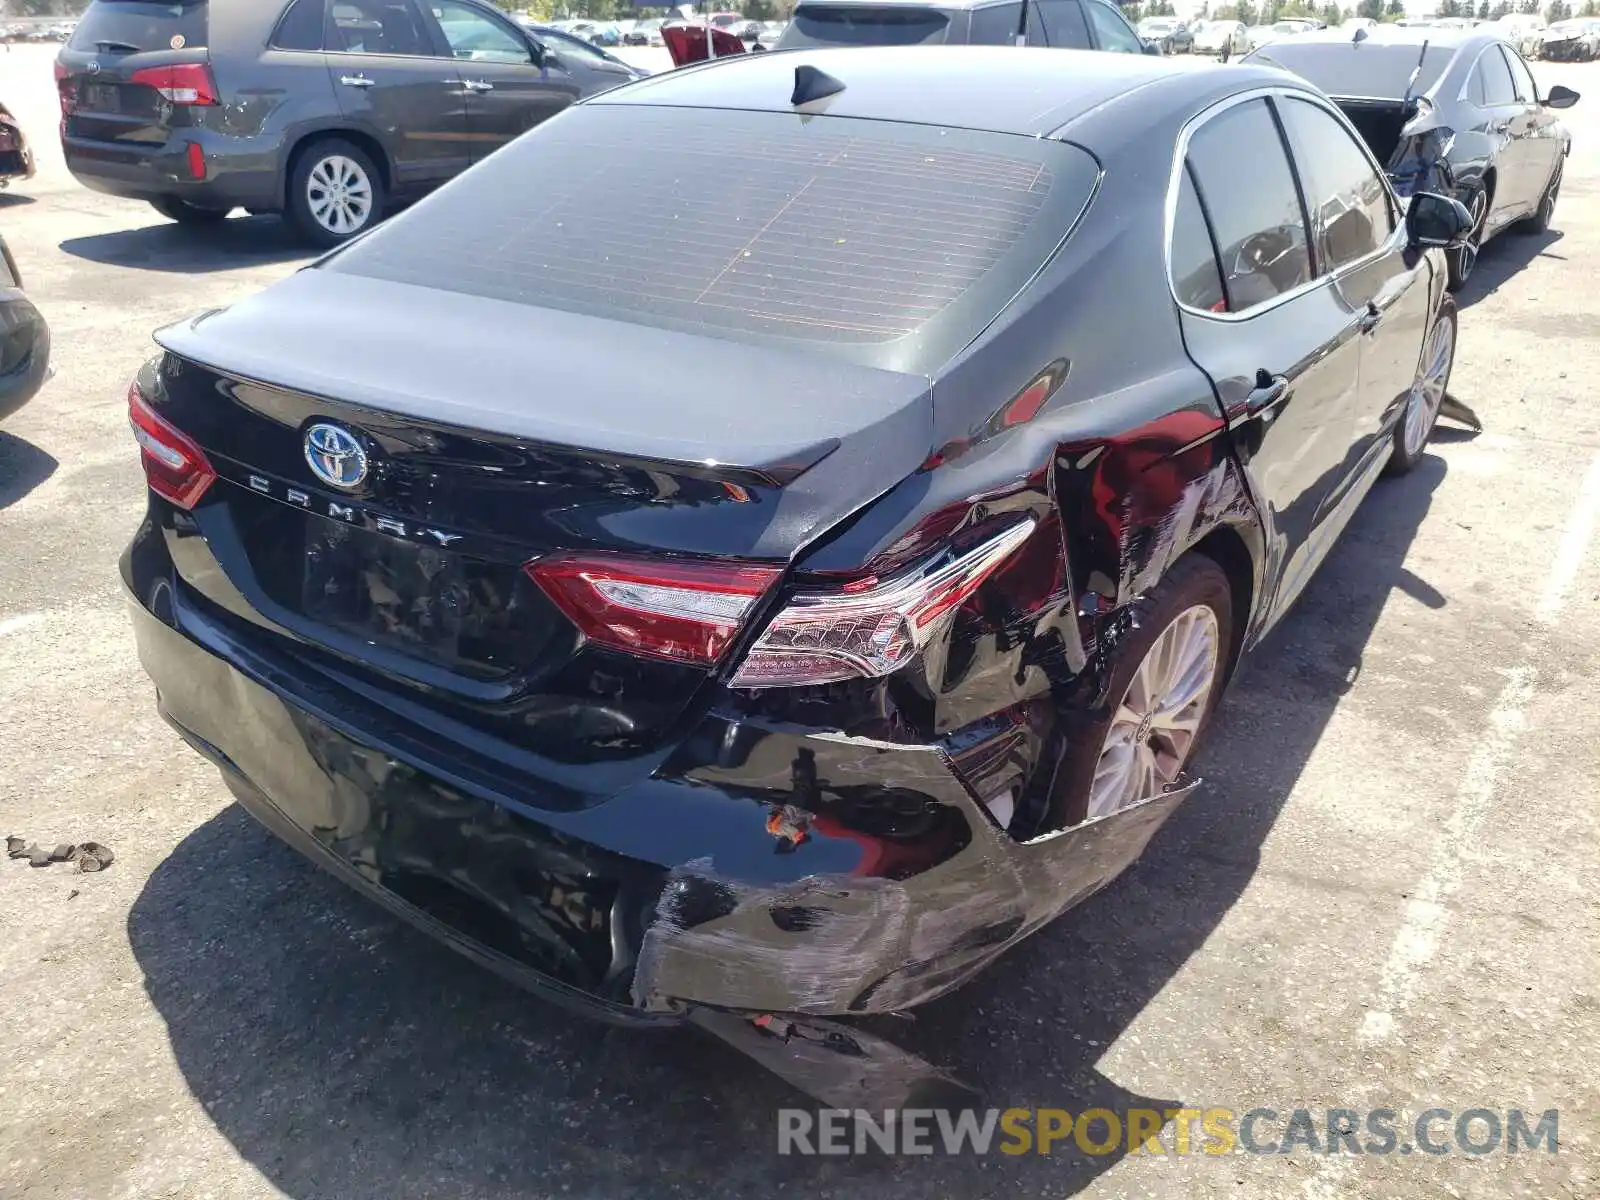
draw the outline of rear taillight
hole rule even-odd
[[[536,560],[524,569],[557,606],[592,641],[633,654],[710,666],[721,660],[753,605],[780,575],[779,568],[747,564],[640,560],[608,555],[572,556]]]
[[[884,676],[904,665],[931,639],[992,572],[1023,544],[1036,524],[1031,517],[960,553],[946,550],[911,571],[884,582],[870,580],[833,590],[798,594],[770,623],[729,682],[734,687],[759,688],[827,683],[851,678]]]
[[[142,463],[150,488],[163,498],[184,509],[190,509],[202,498],[217,476],[203,452],[195,442],[163,419],[151,407],[135,382],[128,390],[129,420],[134,436],[140,448]]]
[[[63,119],[72,115],[76,107],[76,88],[70,77],[69,67],[58,61],[54,63],[54,76],[57,84],[60,109]]]
[[[144,68],[134,71],[131,82],[152,88],[172,104],[180,106],[215,105],[219,103],[214,82],[209,67],[204,64],[194,63]]]

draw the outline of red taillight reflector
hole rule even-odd
[[[74,112],[76,104],[76,88],[69,78],[70,70],[62,63],[58,61],[54,63],[54,75],[58,89],[58,99],[63,120]]]
[[[781,575],[780,568],[745,564],[636,559],[608,555],[570,555],[537,560],[524,569],[559,609],[593,642],[635,654],[708,666],[720,661],[755,602]]]
[[[196,180],[203,180],[205,176],[205,161],[201,147],[197,143],[189,142],[186,150],[187,164],[192,178]]]
[[[135,382],[128,390],[129,422],[141,453],[141,459],[149,487],[161,497],[186,510],[197,504],[217,477],[203,452],[195,442],[163,419],[151,408]]]
[[[219,103],[214,82],[208,65],[193,63],[143,68],[132,73],[131,82],[152,88],[173,104],[181,106],[214,105]]]

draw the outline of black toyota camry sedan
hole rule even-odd
[[[1429,190],[1452,196],[1467,206],[1475,221],[1470,239],[1449,257],[1452,290],[1471,275],[1481,243],[1513,225],[1538,233],[1550,228],[1571,138],[1553,110],[1571,107],[1580,96],[1562,85],[1541,92],[1519,52],[1492,31],[1382,26],[1370,31],[1331,30],[1269,43],[1245,60],[1293,70],[1332,96],[1361,132],[1401,197]]]
[[[1420,193],[1403,206],[1345,116],[1310,85],[1266,68],[1184,70],[1146,55],[966,47],[761,54],[658,76],[575,105],[397,218],[254,297],[166,329],[127,397],[149,484],[149,510],[120,565],[161,711],[260,820],[308,856],[469,955],[537,991],[625,1024],[699,1020],[732,1037],[793,1036],[825,1016],[896,1011],[940,995],[1122,871],[1195,784],[1183,771],[1236,665],[1281,618],[1378,476],[1416,463],[1445,396],[1457,330],[1442,250],[1470,228],[1459,203]],[[827,1021],[826,1044],[861,1046]]]

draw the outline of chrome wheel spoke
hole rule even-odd
[[[1088,818],[1102,817],[1156,795],[1178,778],[1198,735],[1214,685],[1219,649],[1219,633],[1215,614],[1209,606],[1195,605],[1183,611],[1158,635],[1131,676],[1123,698],[1113,710],[1097,763],[1087,808]]]

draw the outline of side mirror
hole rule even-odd
[[[1414,247],[1432,247],[1455,248],[1464,244],[1473,227],[1473,216],[1463,204],[1449,197],[1431,193],[1417,193],[1412,197],[1406,216],[1406,225],[1409,243]]]
[[[1579,93],[1563,85],[1555,85],[1541,102],[1543,106],[1555,109],[1564,109],[1572,107],[1580,97]]]

